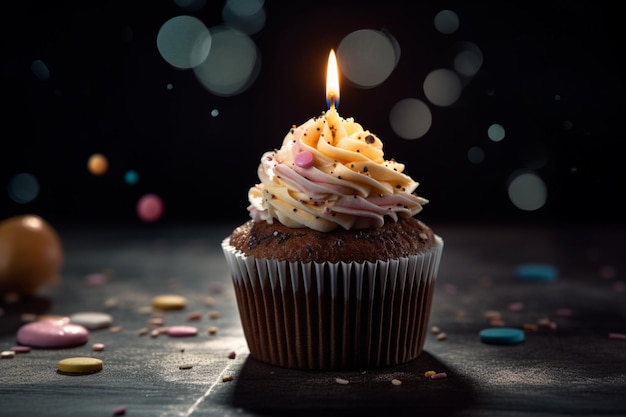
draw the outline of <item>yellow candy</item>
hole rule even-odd
[[[156,309],[163,310],[179,310],[185,308],[186,304],[186,299],[182,296],[169,294],[156,296],[152,300],[152,307]]]
[[[428,378],[435,374],[436,374],[436,372],[431,370],[432,371],[428,371],[424,373],[424,376]]]
[[[102,370],[103,364],[102,360],[96,358],[88,357],[74,357],[61,360],[58,363],[58,372],[77,374],[93,373]]]

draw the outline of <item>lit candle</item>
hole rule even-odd
[[[327,106],[331,109],[333,109],[339,105],[339,99],[340,95],[339,90],[339,80],[337,62],[335,53],[333,49],[330,50],[329,57],[327,66],[326,83],[326,94]]]

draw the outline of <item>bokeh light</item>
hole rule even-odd
[[[224,26],[219,26],[211,29],[212,39],[211,49],[205,60],[193,69],[196,76],[203,86],[212,93],[219,96],[232,96],[243,92],[254,82],[260,70],[260,57],[255,44],[248,36],[234,29]]]
[[[448,69],[438,69],[429,73],[426,77],[423,84],[424,93],[430,102],[438,106],[449,106],[456,102],[461,95],[462,87],[461,81],[456,73]]]
[[[87,167],[89,172],[94,175],[99,176],[103,175],[107,172],[108,168],[108,160],[103,154],[97,153],[90,156],[87,163]]]
[[[24,204],[32,201],[39,195],[39,184],[35,176],[29,173],[20,173],[11,178],[8,183],[7,189],[9,197],[16,203]]]
[[[414,98],[407,98],[399,101],[393,106],[390,112],[390,124],[394,132],[403,139],[416,139],[426,135],[432,124],[432,114],[428,106],[421,100]]]
[[[129,170],[125,172],[124,179],[127,185],[134,185],[138,182],[139,178],[139,177],[138,173],[134,170]]]
[[[222,18],[225,24],[230,27],[247,34],[253,34],[259,32],[265,26],[266,17],[263,0],[227,0],[222,10]]]
[[[195,67],[205,60],[209,53],[212,43],[211,34],[202,21],[192,16],[182,15],[167,20],[161,27],[157,35],[157,48],[162,57],[171,65],[180,69],[187,69]]]
[[[211,116],[214,117],[220,116],[219,115],[219,110],[217,109],[213,109],[211,112]]]
[[[482,148],[474,146],[469,149],[467,153],[467,157],[470,162],[474,164],[479,164],[483,162],[484,160],[484,152]]]
[[[463,42],[459,45],[460,49],[454,59],[454,67],[456,72],[466,77],[472,77],[481,69],[483,62],[483,54],[480,48],[475,44],[471,42]]]
[[[31,66],[31,70],[33,73],[39,80],[44,81],[49,79],[50,77],[50,72],[48,68],[44,62],[40,60],[36,60],[32,62]]]
[[[443,34],[450,34],[455,33],[459,26],[459,17],[454,11],[450,10],[442,10],[436,14],[434,20],[434,25],[437,30]]]
[[[530,171],[520,171],[511,175],[508,182],[508,195],[513,205],[522,210],[527,211],[533,211],[539,209],[544,206],[547,200],[547,187],[543,180],[536,174]]]
[[[363,88],[372,88],[384,82],[393,71],[398,61],[400,53],[399,46],[393,37],[387,33],[377,30],[363,29],[352,32],[342,39],[337,49],[337,59],[342,75],[357,86]]]
[[[499,124],[493,124],[489,126],[487,133],[489,139],[495,142],[497,142],[502,141],[505,137],[505,131],[504,127]]]
[[[164,211],[164,205],[161,197],[153,193],[149,193],[144,195],[138,200],[136,208],[137,215],[139,219],[147,223],[151,223],[156,221],[160,219]]]

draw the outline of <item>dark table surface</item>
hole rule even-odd
[[[16,330],[35,314],[70,314],[83,311],[109,312],[115,320],[111,328],[91,330],[88,344],[68,349],[37,349],[0,361],[0,416],[110,416],[117,407],[125,407],[127,416],[176,416],[347,415],[354,411],[364,415],[542,416],[569,415],[626,416],[626,340],[609,338],[609,333],[626,333],[626,259],[624,226],[477,226],[431,225],[445,240],[445,247],[429,323],[448,335],[443,341],[429,333],[423,354],[412,363],[380,370],[313,372],[276,368],[249,358],[225,261],[219,243],[232,230],[232,225],[147,225],[139,227],[56,227],[64,244],[65,256],[61,285],[42,289],[37,296],[13,300],[3,296],[0,320],[0,350],[7,350],[16,343]],[[145,311],[153,296],[168,293],[181,294],[189,301],[184,310],[165,313],[164,325],[187,324],[199,327],[199,335],[187,338],[139,335],[139,330],[148,326],[150,315]],[[527,327],[525,342],[517,345],[501,346],[481,343],[477,332],[492,325],[489,318],[498,313],[507,327]],[[103,359],[103,371],[88,375],[70,376],[56,373],[58,360],[76,356],[91,356]],[[553,264],[560,272],[554,282],[521,281],[515,274],[517,265],[538,262]],[[87,286],[86,275],[103,272],[109,277],[105,285]],[[423,376],[428,369],[447,373],[447,379],[431,380]],[[104,351],[93,352],[92,343],[104,343]],[[201,312],[201,319],[189,322],[189,313]],[[337,384],[336,378],[348,380],[349,384]],[[214,335],[207,332],[212,325],[218,329]],[[401,385],[391,384],[392,378],[402,381]]]

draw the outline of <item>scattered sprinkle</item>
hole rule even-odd
[[[92,350],[98,352],[103,351],[105,347],[105,345],[101,343],[94,343],[92,346]]]
[[[31,351],[31,347],[29,346],[16,345],[16,346],[11,347],[11,349],[10,350],[15,352],[16,353],[27,353]]]
[[[432,380],[438,379],[442,379],[447,378],[447,373],[445,372],[439,372],[441,373],[436,373],[430,376],[430,379],[434,379]]]
[[[350,383],[349,382],[347,379],[340,378],[338,376],[335,380],[335,382],[342,385],[346,385]]]
[[[391,381],[392,385],[397,386],[401,385],[402,383],[402,381],[397,379],[392,379]]]
[[[208,317],[211,319],[216,319],[220,317],[220,315],[219,311],[213,310],[208,313]]]
[[[187,320],[190,321],[200,320],[202,315],[200,312],[192,312],[187,315]]]
[[[142,328],[138,330],[137,334],[141,336],[142,335],[144,335],[148,333],[150,331],[146,328]]]
[[[233,381],[234,377],[231,375],[227,375],[222,378],[223,383],[224,382],[228,382]]]
[[[109,331],[112,333],[118,333],[123,329],[122,326],[114,326],[109,329]]]
[[[228,358],[231,359],[235,359],[236,357],[236,352],[232,351],[228,354]]]
[[[433,326],[431,327],[431,331],[433,334],[437,334],[441,332],[440,328],[437,326]]]
[[[209,335],[213,335],[217,333],[218,329],[216,326],[212,326],[208,328],[208,333]]]
[[[436,339],[441,341],[446,339],[447,338],[447,334],[444,332],[440,332],[442,333],[437,334]]]
[[[613,332],[608,334],[608,337],[611,339],[626,340],[626,334],[622,333],[617,333]]]
[[[183,370],[192,369],[193,367],[193,365],[189,364],[184,364],[179,366],[179,369]]]
[[[12,350],[7,350],[9,351],[2,351],[0,354],[0,359],[11,359],[15,357],[16,352]]]
[[[538,327],[536,324],[530,323],[525,323],[524,325],[523,323],[522,329],[526,331],[537,331]]]
[[[430,370],[431,371],[426,371],[424,374],[424,375],[426,378],[430,378],[431,376],[436,374],[436,371]]]
[[[112,414],[114,416],[118,416],[125,415],[126,413],[126,407],[124,406],[120,406],[113,409]]]

